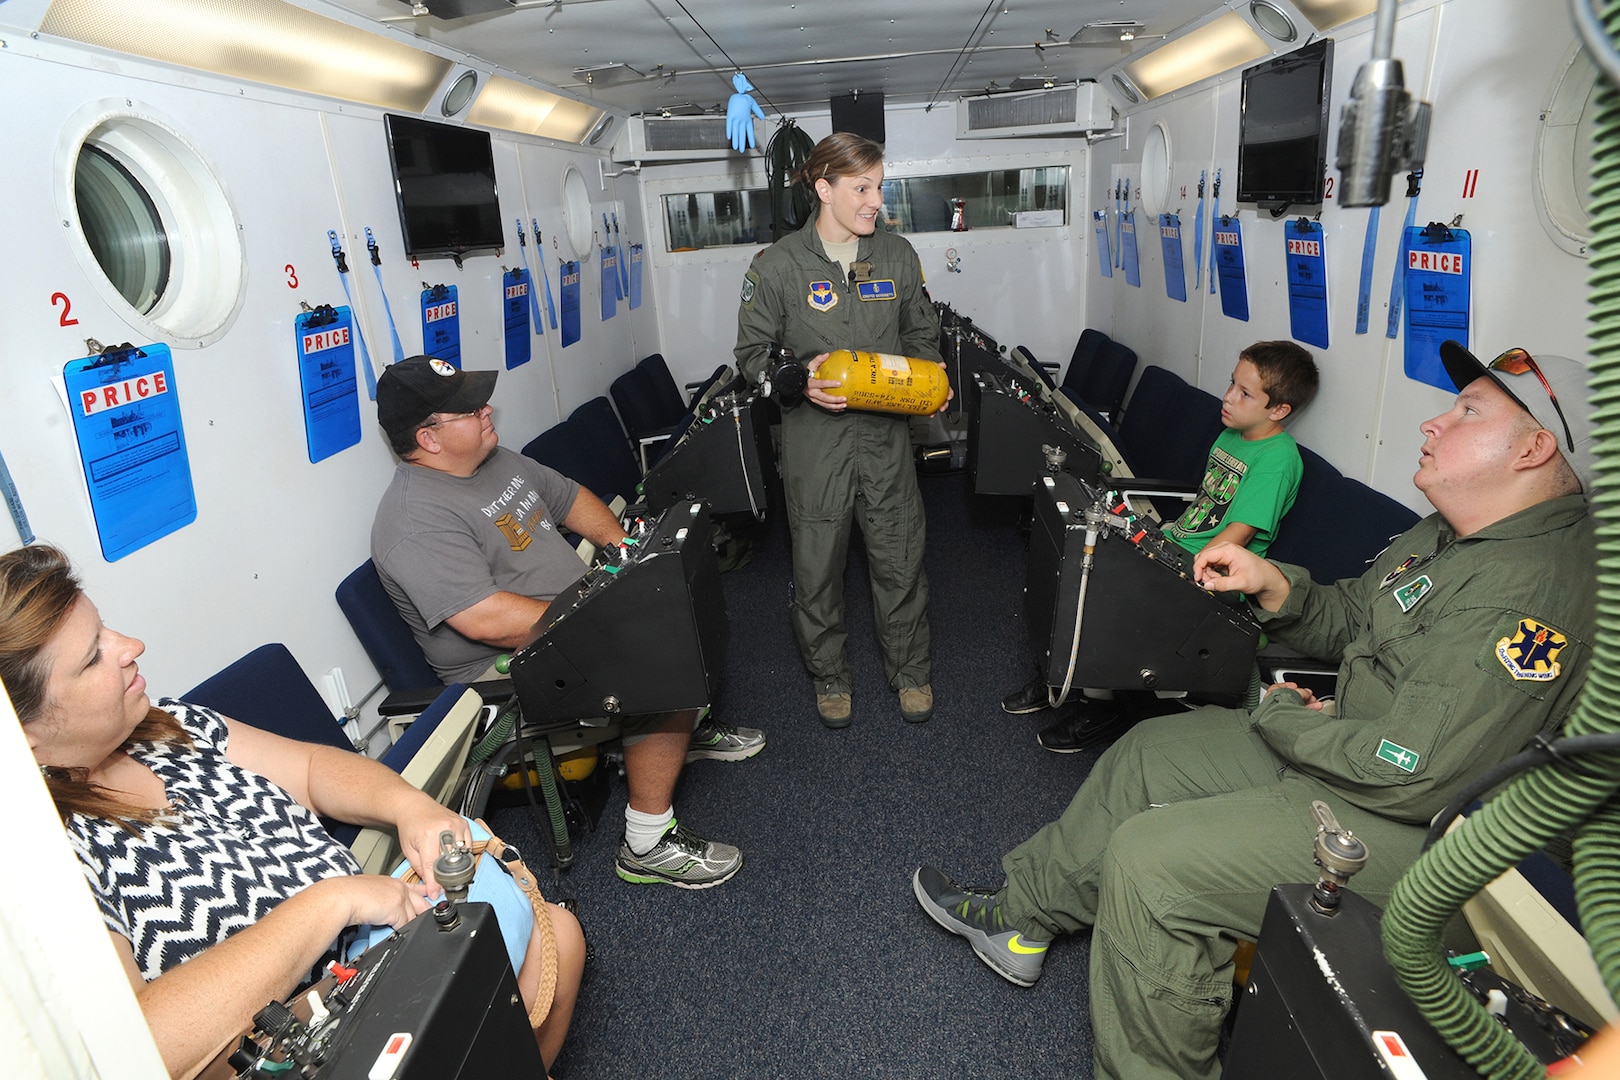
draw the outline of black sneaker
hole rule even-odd
[[[1007,714],[1022,715],[1037,712],[1048,708],[1050,703],[1048,685],[1038,677],[1004,697],[1001,702],[1001,707]]]
[[[1038,733],[1037,741],[1043,748],[1056,753],[1077,753],[1105,746],[1131,727],[1131,721],[1118,712],[1093,706],[1067,716],[1044,728]]]
[[[935,868],[924,865],[915,872],[913,880],[914,893],[921,907],[943,928],[968,940],[979,957],[1001,976],[1020,986],[1033,986],[1037,980],[1050,942],[1028,939],[1004,923],[999,894],[958,885]]]

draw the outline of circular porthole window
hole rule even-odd
[[[589,257],[592,232],[592,217],[588,190],[583,176],[577,168],[570,164],[565,170],[562,184],[563,194],[563,214],[564,230],[575,259],[584,260]]]
[[[1541,114],[1536,140],[1532,187],[1536,211],[1545,231],[1563,250],[1585,257],[1593,234],[1589,210],[1593,136],[1597,119],[1599,86],[1596,69],[1584,47],[1573,53]]]
[[[220,339],[234,320],[243,300],[246,269],[237,219],[221,185],[198,151],[171,124],[128,101],[94,103],[77,113],[64,128],[55,157],[55,188],[61,219],[90,282],[106,302],[139,330],[141,338],[198,349]]]
[[[1161,119],[1155,121],[1148,131],[1144,140],[1142,166],[1141,199],[1144,210],[1151,221],[1167,211],[1171,186],[1172,159],[1169,133],[1165,121]]]

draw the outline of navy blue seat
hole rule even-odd
[[[1137,353],[1119,342],[1108,339],[1099,343],[1094,356],[1078,387],[1080,396],[1099,411],[1112,418],[1119,416],[1130,381],[1138,362]]]
[[[1111,339],[1105,333],[1091,328],[1087,328],[1082,331],[1063,377],[1061,385],[1079,393],[1091,369],[1094,360],[1102,344]]]
[[[1326,584],[1363,574],[1370,560],[1386,547],[1391,539],[1414,525],[1420,518],[1410,508],[1358,481],[1345,477],[1317,453],[1301,446],[1300,450],[1304,470],[1296,502],[1281,522],[1267,556],[1306,567],[1316,582]]]
[[[1152,365],[1146,367],[1116,428],[1122,440],[1119,447],[1137,475],[1195,487],[1202,479],[1210,448],[1222,430],[1219,398],[1192,386],[1168,370]]]
[[[645,374],[658,409],[662,415],[668,418],[667,423],[676,424],[688,408],[688,397],[682,393],[661,353],[652,353],[636,364]]]
[[[582,474],[565,473],[582,483],[606,502],[619,495],[629,503],[636,502],[636,491],[642,476],[636,455],[607,397],[597,396],[580,405],[570,415],[567,422],[589,461]]]
[[[382,584],[372,560],[368,559],[342,581],[335,592],[337,602],[373,664],[391,692],[409,693],[431,689],[435,694],[442,684],[425,658],[410,629],[398,612]]]

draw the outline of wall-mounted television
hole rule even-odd
[[[1238,202],[1251,202],[1279,217],[1290,205],[1317,205],[1323,201],[1329,119],[1333,41],[1324,39],[1245,70],[1242,76],[1241,120],[1238,155]]]
[[[391,114],[384,116],[406,254],[410,257],[449,256],[458,259],[471,252],[501,249],[505,244],[489,133],[481,130]]]

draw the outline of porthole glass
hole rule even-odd
[[[1169,132],[1165,120],[1159,119],[1150,127],[1144,141],[1142,165],[1141,198],[1143,208],[1151,221],[1166,211],[1171,184],[1171,153]]]
[[[562,184],[564,205],[563,216],[566,237],[576,259],[585,260],[590,254],[593,223],[588,189],[582,174],[575,166],[569,165],[565,171]]]
[[[1599,84],[1596,67],[1583,47],[1572,55],[1541,113],[1533,164],[1533,199],[1537,215],[1548,235],[1564,250],[1585,257],[1593,232],[1590,215],[1590,181],[1594,130],[1598,113]]]
[[[56,202],[91,286],[148,341],[164,341],[181,348],[201,348],[222,338],[241,308],[247,275],[239,226],[224,189],[198,150],[168,121],[133,100],[88,103],[70,118],[58,140],[55,160]]]
[[[75,177],[75,198],[84,237],[100,267],[116,290],[139,314],[149,314],[167,288],[171,266],[168,239],[153,199],[120,162],[98,146],[85,145],[79,156]]]

